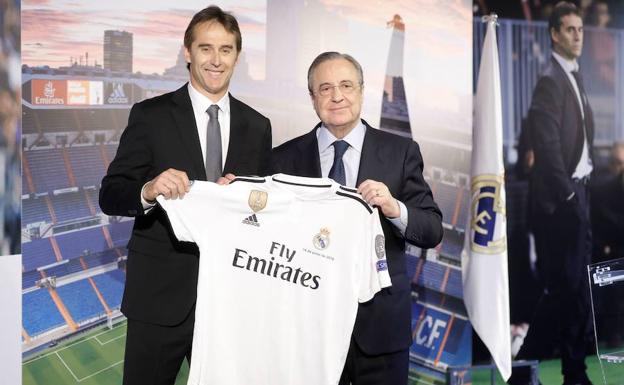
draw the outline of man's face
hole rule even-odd
[[[362,90],[356,68],[348,61],[344,59],[334,59],[323,62],[313,71],[312,82],[312,98],[314,109],[321,120],[325,125],[336,137],[341,138],[350,132],[356,125],[360,118],[362,102]]]
[[[226,92],[238,58],[235,35],[229,32],[219,23],[214,21],[199,24],[194,27],[193,40],[190,48],[185,47],[185,58],[190,65],[191,85],[214,102],[218,101]]]
[[[598,15],[598,21],[597,26],[600,27],[607,27],[607,26],[610,21],[610,17],[608,5],[607,3],[599,3],[596,7],[596,11]]]
[[[569,60],[577,59],[581,54],[583,42],[583,23],[581,18],[574,14],[570,14],[561,18],[562,23],[558,31],[554,29],[551,29],[551,37],[554,43],[553,49],[565,58]]]

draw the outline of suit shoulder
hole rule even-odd
[[[558,87],[559,81],[558,77],[555,72],[549,71],[545,72],[540,75],[537,81],[537,85],[544,85],[551,84]]]
[[[163,107],[170,105],[172,99],[175,92],[170,92],[161,95],[144,100],[134,104],[131,109],[130,114],[134,119],[160,119],[164,110]]]
[[[538,85],[548,86],[553,87],[561,87],[567,79],[563,78],[566,76],[562,68],[558,64],[550,63],[541,74],[538,80]]]
[[[146,99],[134,105],[138,107],[144,109],[148,109],[156,107],[161,107],[164,103],[168,103],[172,98],[175,92],[176,91],[172,91],[161,95]]]
[[[294,138],[285,142],[280,145],[273,148],[271,155],[274,171],[281,172],[290,173],[294,172],[293,166],[298,163],[302,153],[309,153],[311,146],[314,146],[315,134],[316,133],[312,132]],[[314,152],[318,153],[318,149]]]
[[[559,100],[565,89],[565,79],[562,79],[557,72],[551,65],[549,69],[542,74],[538,79],[533,94],[532,105],[543,103],[550,103],[551,100]]]
[[[247,104],[237,99],[230,95],[230,102],[232,106],[236,108],[244,115],[251,120],[261,120],[269,122],[268,118]]]
[[[307,135],[303,135],[296,137],[285,142],[280,145],[275,147],[273,151],[277,153],[287,153],[293,150],[298,147],[300,143],[302,143],[305,139]]]
[[[419,148],[418,144],[413,139],[395,134],[385,131],[378,129],[371,128],[370,132],[373,139],[379,144],[392,147],[397,149],[407,149],[411,147]]]

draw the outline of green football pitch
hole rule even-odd
[[[125,342],[126,322],[122,322],[111,329],[104,327],[89,332],[76,339],[61,343],[23,362],[23,385],[118,385],[122,384],[123,359]],[[176,385],[185,385],[188,373],[188,367],[185,362],[176,382]]]
[[[23,385],[120,385],[122,381],[123,357],[125,341],[126,325],[125,321],[118,324],[112,329],[105,327],[97,328],[69,341],[61,343],[23,362]],[[559,360],[551,360],[540,363],[540,380],[545,385],[557,385],[562,383]],[[595,355],[587,357],[588,373],[595,385],[603,384],[600,365]],[[606,380],[608,385],[624,385],[624,363],[611,368],[610,374]],[[438,379],[416,376],[412,374],[410,378],[410,384],[442,384]],[[474,373],[472,385],[485,385],[490,383],[488,371],[484,371],[480,373]],[[185,361],[176,381],[176,385],[185,385],[188,374],[188,366]],[[505,384],[497,375],[496,384]],[[615,373],[614,368],[618,369]]]

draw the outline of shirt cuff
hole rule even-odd
[[[402,202],[397,200],[400,210],[400,216],[396,218],[387,218],[397,229],[404,237],[407,228],[408,222],[408,215],[406,206]]]
[[[156,202],[152,203],[147,202],[144,198],[143,196],[143,192],[145,187],[147,183],[145,183],[142,188],[140,194],[140,198],[142,206],[144,210],[144,213],[148,213],[156,204]]]

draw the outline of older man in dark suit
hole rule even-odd
[[[340,381],[340,385],[398,385],[407,383],[409,348],[411,341],[411,297],[410,282],[406,272],[404,240],[424,248],[430,248],[439,243],[442,237],[441,213],[434,201],[430,190],[422,175],[423,161],[417,144],[411,140],[374,129],[360,118],[362,102],[363,76],[360,64],[349,55],[333,52],[320,54],[313,62],[308,73],[308,87],[315,110],[321,121],[311,132],[290,141],[273,150],[274,171],[308,177],[329,177],[346,186],[356,187],[366,201],[379,207],[383,215],[382,224],[385,236],[389,272],[392,280],[392,287],[381,291],[370,301],[360,305],[344,370]]]
[[[555,7],[549,21],[549,28],[553,50],[553,56],[550,64],[538,81],[529,112],[531,123],[531,138],[535,159],[531,180],[532,227],[535,235],[539,269],[546,288],[536,309],[528,334],[517,358],[544,358],[558,341],[562,360],[562,372],[565,385],[579,384],[586,385],[591,383],[586,374],[585,357],[591,330],[591,313],[587,275],[587,266],[591,261],[591,229],[590,225],[588,183],[592,169],[593,117],[578,69],[577,59],[581,53],[583,42],[583,23],[576,5],[561,1]],[[516,370],[509,383],[527,383],[526,373]]]
[[[197,13],[189,24],[184,37],[185,53],[191,81],[178,90],[137,104],[133,107],[116,155],[103,179],[100,194],[100,206],[107,215],[136,216],[133,232],[128,247],[127,274],[122,309],[128,320],[124,374],[124,384],[173,384],[184,357],[190,357],[198,274],[198,250],[195,244],[180,243],[172,233],[166,214],[154,201],[159,194],[171,199],[182,197],[189,189],[189,180],[225,181],[222,176],[229,173],[243,175],[263,175],[268,170],[271,146],[271,128],[269,120],[228,93],[229,83],[241,49],[241,35],[236,18],[215,6],[211,6]]]

